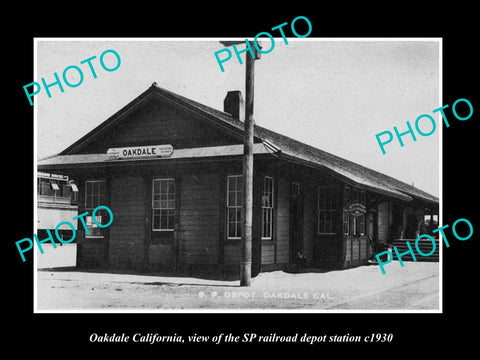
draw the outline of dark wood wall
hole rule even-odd
[[[223,226],[222,215],[223,211],[220,207],[221,188],[220,183],[222,181],[218,173],[198,173],[183,175],[180,181],[180,199],[178,237],[180,249],[179,250],[179,263],[186,266],[197,265],[215,265],[219,263],[219,240],[220,226]]]
[[[290,198],[290,181],[279,174],[277,184],[277,198],[276,229],[277,233],[276,242],[276,255],[275,262],[279,264],[287,264],[289,261],[289,239],[290,235],[289,230],[290,208],[289,204]]]
[[[148,269],[152,270],[192,268],[229,269],[238,270],[241,250],[240,240],[228,240],[226,233],[226,187],[227,175],[241,175],[241,159],[233,161],[159,167],[130,168],[91,175],[80,182],[79,203],[84,204],[84,180],[107,179],[109,205],[114,215],[114,221],[109,229],[108,238],[103,241],[79,238],[79,265],[91,266],[106,265],[116,268]],[[338,210],[335,236],[318,234],[318,186],[324,183],[325,175],[316,170],[304,169],[273,159],[260,159],[256,161],[254,188],[254,250],[253,259],[262,271],[285,267],[292,261],[290,241],[291,191],[292,181],[300,184],[302,216],[300,229],[302,249],[307,258],[307,265],[323,268],[338,268],[356,266],[364,262],[368,254],[368,241],[366,237],[353,238],[343,234],[343,183],[337,179],[330,179],[338,194]],[[151,188],[152,178],[176,178],[176,229],[170,235],[151,231]],[[275,186],[274,235],[271,239],[261,239],[261,194],[265,175],[273,177]]]
[[[218,269],[224,266],[237,269],[240,261],[240,241],[226,239],[226,183],[228,175],[241,174],[241,159],[229,162],[198,165],[171,166],[160,168],[126,169],[93,174],[78,181],[81,195],[80,202],[84,207],[85,180],[107,180],[108,205],[113,212],[114,220],[108,231],[108,236],[103,240],[79,239],[79,263],[83,266],[97,266],[101,264],[115,268],[148,269],[152,270],[201,267]],[[254,184],[254,241],[259,245],[261,266],[278,265],[286,265],[289,261],[289,180],[281,176],[276,165],[264,165],[260,161]],[[176,203],[176,227],[173,233],[159,233],[151,230],[151,183],[154,178],[175,178],[177,190]],[[270,240],[261,240],[261,196],[264,176],[272,176],[275,181],[274,237]]]
[[[127,175],[122,176],[116,175],[111,178],[110,183],[110,208],[114,215],[114,221],[110,227],[109,236],[109,265],[115,268],[126,268],[143,269],[144,265],[145,223],[146,189],[145,182],[143,178],[139,176]]]
[[[378,239],[380,243],[384,244],[388,242],[388,238],[391,225],[391,215],[390,202],[384,201],[378,204]]]

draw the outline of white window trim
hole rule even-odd
[[[271,185],[272,203],[270,207],[261,206],[262,210],[262,225],[261,230],[263,234],[263,210],[266,209],[270,209],[271,213],[270,230],[270,236],[268,237],[264,237],[262,233],[261,239],[264,240],[271,240],[275,237],[273,235],[274,228],[273,224],[274,224],[275,202],[275,182],[273,177],[269,176],[265,176],[264,179],[264,187],[262,190],[262,197],[264,192],[265,184],[265,180],[267,179],[271,179]]]
[[[89,209],[87,207],[87,183],[97,183],[102,182],[106,183],[106,180],[86,180],[85,183],[85,209]]]
[[[155,208],[153,207],[154,201],[154,196],[153,185],[155,181],[162,181],[173,180],[175,188],[175,193],[176,191],[176,187],[175,178],[154,178],[156,179],[152,179],[152,194],[151,203],[152,219],[151,224],[152,222],[152,231],[157,232],[172,232],[176,230],[174,229],[155,229],[154,227],[153,214],[154,210],[163,210],[160,208]],[[175,196],[175,206],[173,209],[175,214],[176,212],[176,193]],[[169,207],[167,210],[171,210]]]
[[[85,204],[85,210],[90,210],[93,212],[94,209],[91,209],[87,207],[87,183],[101,183],[101,182],[105,183],[105,187],[106,185],[106,180],[104,179],[98,179],[94,180],[86,180],[85,183],[85,196],[84,200]],[[102,239],[106,236],[102,235],[87,235],[85,231],[85,238],[94,239]],[[90,215],[86,215],[91,217],[92,215],[91,213]],[[105,194],[105,198],[106,196],[108,194]]]
[[[229,203],[229,179],[232,178],[242,178],[242,198],[243,196],[243,175],[228,175],[227,177],[226,192],[226,209],[227,207],[226,216],[226,231],[227,239],[230,240],[237,240],[242,238],[237,236],[235,237],[231,237],[230,238],[229,233],[230,227],[229,229],[230,224],[228,220],[228,212],[230,208],[242,208],[242,206],[230,206]],[[243,199],[242,202],[243,204]],[[241,218],[240,221],[241,223]]]

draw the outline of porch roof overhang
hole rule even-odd
[[[37,164],[38,171],[62,172],[85,168],[96,168],[164,164],[172,162],[189,162],[207,160],[226,160],[243,156],[243,144],[222,146],[176,149],[167,157],[155,157],[120,159],[115,158],[111,155],[106,153],[94,154],[56,155],[39,160]],[[350,168],[346,169],[342,166],[334,166],[330,163],[322,164],[300,156],[286,149],[281,149],[278,145],[268,142],[253,144],[253,155],[273,155],[290,162],[300,163],[305,166],[327,171],[345,182],[358,187],[404,201],[410,202],[417,198],[426,202],[436,204],[435,200],[427,196],[419,196],[385,184],[375,178],[368,178],[352,172]]]
[[[178,149],[174,149],[171,155],[167,157],[144,157],[121,159],[115,158],[111,155],[106,153],[96,154],[55,155],[50,157],[38,160],[37,167],[37,171],[59,171],[87,167],[110,167],[147,164],[149,165],[174,161],[190,161],[213,158],[220,159],[234,157],[243,155],[243,144],[235,145],[192,148]],[[262,143],[254,143],[253,150],[254,155],[267,155],[272,152]]]

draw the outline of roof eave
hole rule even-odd
[[[335,171],[325,166],[291,155],[279,151],[279,155],[284,159],[288,161],[298,163],[312,168],[319,169],[326,172],[342,181],[351,186],[355,186],[362,189],[372,191],[377,193],[409,202],[413,201],[413,197],[403,193],[399,193],[394,191],[389,191],[384,189],[361,183],[355,181],[350,178]]]

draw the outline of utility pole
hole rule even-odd
[[[242,210],[243,214],[242,221],[242,247],[240,273],[240,286],[251,286],[252,246],[252,233],[253,211],[253,135],[254,131],[253,122],[254,96],[254,68],[255,60],[248,51],[246,55],[246,76],[245,89],[246,93],[245,108],[244,133],[243,177],[243,203]],[[250,44],[253,49],[253,44],[251,41]]]
[[[253,201],[253,141],[254,129],[253,120],[254,98],[254,65],[255,59],[260,59],[260,54],[257,50],[253,41],[247,41],[252,50],[246,52],[245,112],[244,131],[243,178],[242,176],[243,184],[242,221],[242,236],[241,249],[240,272],[240,286],[251,286],[252,248]],[[226,46],[245,43],[238,41],[222,41],[221,43]]]

